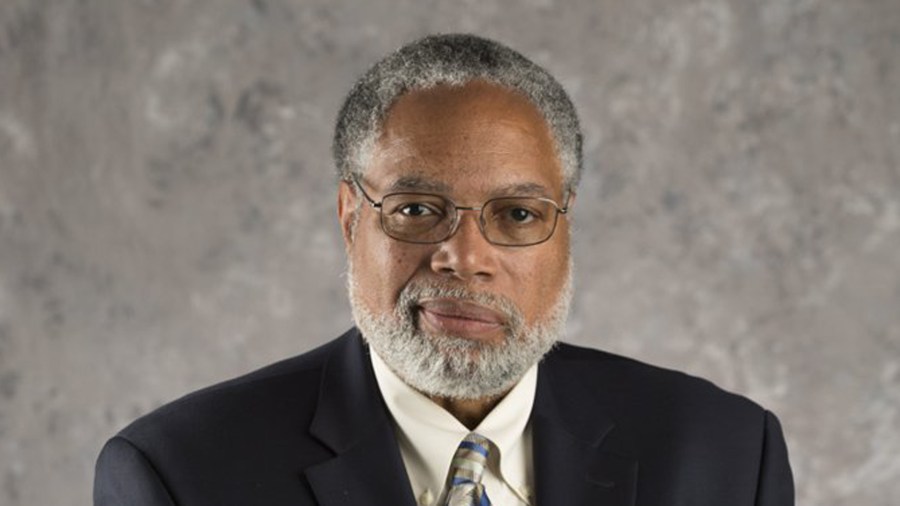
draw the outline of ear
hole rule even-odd
[[[569,209],[569,213],[571,210],[574,206],[577,196],[577,193],[573,190],[571,190],[569,196],[568,195],[567,208]]]
[[[353,240],[353,231],[355,215],[358,211],[357,196],[350,183],[346,181],[341,181],[339,185],[337,199],[337,211],[345,246],[349,250]]]
[[[564,205],[567,207],[567,213],[565,221],[564,219],[566,229],[571,233],[574,222],[574,217],[573,213],[574,207],[576,200],[577,195],[574,190],[570,190],[570,192]]]

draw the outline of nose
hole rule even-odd
[[[465,281],[487,281],[494,277],[497,266],[497,247],[487,241],[483,235],[479,226],[479,211],[460,211],[459,223],[454,234],[440,244],[431,259],[431,267],[434,272],[443,276],[453,277]]]

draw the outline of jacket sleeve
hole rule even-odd
[[[794,506],[794,484],[788,457],[788,452],[780,424],[776,416],[770,412],[766,412],[764,434],[755,505],[760,506]]]
[[[150,462],[140,450],[127,440],[121,437],[114,437],[108,441],[102,450],[96,464],[93,496],[94,506],[176,506],[160,477]]]

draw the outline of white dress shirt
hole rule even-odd
[[[402,381],[370,348],[374,372],[380,391],[393,418],[399,447],[413,491],[420,506],[437,506],[446,492],[444,488],[452,458],[460,442],[471,431],[446,410]],[[493,506],[533,505],[533,473],[531,425],[529,421],[536,390],[537,364],[530,368],[519,382],[487,416],[474,431],[495,443],[482,482]]]

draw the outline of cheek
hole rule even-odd
[[[549,312],[563,287],[566,278],[568,267],[568,251],[565,244],[557,246],[547,244],[547,248],[536,249],[521,257],[512,270],[515,274],[513,296],[530,321],[541,319]]]
[[[391,311],[400,293],[421,265],[423,257],[415,246],[402,243],[386,237],[380,229],[373,231],[363,228],[364,224],[360,222],[360,229],[351,252],[353,258],[355,274],[362,296],[373,310]]]
[[[394,240],[387,239],[374,255],[378,257],[379,264],[378,268],[383,276],[384,286],[392,291],[391,296],[394,300],[419,267],[419,259],[408,248]]]

